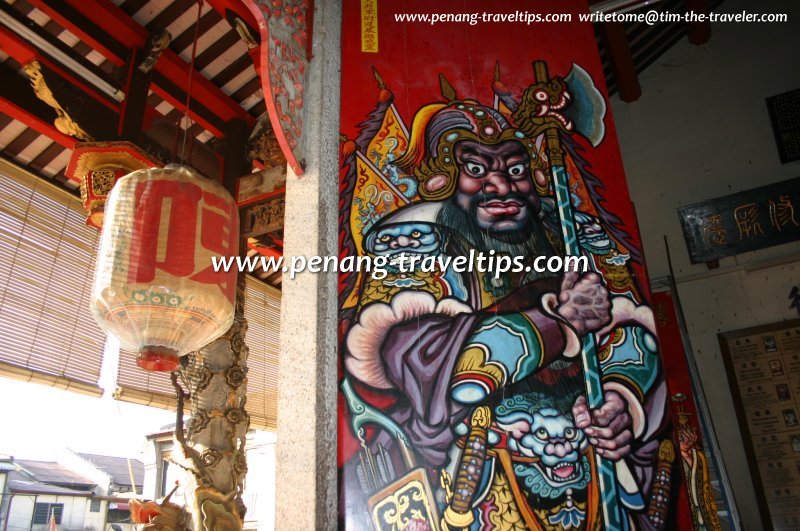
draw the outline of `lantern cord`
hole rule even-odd
[[[186,147],[190,125],[190,108],[192,96],[193,81],[195,72],[195,66],[197,47],[199,36],[200,21],[204,0],[198,0],[197,4],[198,8],[197,18],[195,24],[195,28],[189,72],[189,78],[186,98],[184,115],[182,120],[185,125],[183,136],[180,159],[182,163],[185,163]],[[190,156],[191,158],[191,149]]]

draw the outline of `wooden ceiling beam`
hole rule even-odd
[[[91,27],[83,27],[71,19],[64,20],[64,27],[81,39],[87,42],[98,42],[102,40],[91,32],[101,32],[104,38],[111,38],[126,50],[141,48],[149,36],[148,30],[141,26],[128,14],[109,0],[33,0],[51,10],[61,10],[64,5],[81,14],[80,22],[84,24],[91,23]],[[241,118],[247,121],[250,126],[254,125],[254,120],[234,99],[227,95],[199,72],[194,72],[192,83],[192,102],[190,110],[191,117],[217,136],[222,136],[224,123],[236,118]],[[190,65],[171,50],[166,50],[156,64],[153,91],[183,112],[185,111],[185,95],[189,88],[189,75]],[[119,56],[118,51],[105,45],[104,50],[113,55],[115,64],[126,64],[128,55]]]
[[[32,128],[25,129],[12,140],[3,150],[6,153],[18,159],[19,154],[23,151],[38,138],[40,137],[40,133]]]
[[[229,31],[223,35],[202,52],[196,56],[195,67],[199,70],[203,70],[239,41],[240,39],[237,33],[233,31]]]
[[[23,108],[45,120],[49,119],[60,133],[66,134],[86,140],[90,138],[101,139],[112,139],[116,137],[116,126],[119,114],[116,109],[110,109],[102,105],[83,90],[45,64],[40,63],[25,69],[29,77],[25,77],[4,65],[0,65],[0,73],[4,82],[0,85],[0,94]],[[52,130],[42,131],[37,127],[32,127],[58,142],[58,137],[52,135]]]
[[[197,0],[175,0],[159,12],[146,26],[149,31],[156,31],[161,29],[165,29],[176,20],[184,13],[190,10],[195,14],[197,11]],[[195,26],[192,23],[192,28]]]
[[[204,131],[204,128],[200,124],[194,123],[187,129],[187,134],[188,138],[194,139]]]
[[[38,172],[41,172],[46,167],[64,151],[64,147],[57,142],[53,142],[28,164]]]
[[[702,14],[706,15],[706,20],[702,22],[696,21],[691,21],[687,23],[687,35],[690,43],[696,45],[700,45],[709,41],[711,34],[711,24],[708,16],[710,13],[710,4],[709,0],[686,0],[686,7],[687,11],[691,11],[697,14]]]
[[[176,82],[176,77],[182,77],[179,73],[169,77],[162,72],[157,71],[154,75],[151,87],[154,93],[172,105],[182,116],[186,108],[186,93],[180,84]],[[205,101],[198,96],[193,85],[193,96],[189,105],[190,109],[189,115],[191,119],[199,123],[217,137],[222,137],[224,133],[224,122],[218,114],[205,105]],[[198,77],[203,77],[198,72]]]
[[[110,1],[102,0],[42,0],[58,8],[65,4],[81,13],[97,27],[102,28],[104,33],[110,36],[126,49],[138,48],[144,44],[150,32],[139,24],[123,10]],[[78,26],[69,21],[68,22],[80,35],[70,27],[65,27],[83,39],[86,33],[85,29]],[[120,59],[125,60],[124,54]]]
[[[237,194],[237,186],[239,177],[249,172],[246,156],[247,143],[250,132],[250,129],[244,120],[236,119],[225,124],[225,136],[223,142],[221,154],[224,162],[223,175],[223,184],[230,193],[235,197]]]
[[[36,97],[29,83],[15,72],[4,65],[0,65],[0,75],[4,79],[0,87],[0,112],[24,124],[28,127],[50,138],[65,148],[72,149],[77,144],[77,139],[67,135],[58,130],[54,123],[56,115],[53,109]]]
[[[0,10],[4,15],[14,19],[19,26],[15,31],[28,32],[50,47],[50,51],[43,50],[34,45],[31,41],[4,25],[0,25],[0,49],[23,66],[36,60],[109,109],[116,111],[118,107],[118,102],[88,83],[76,72],[64,65],[51,54],[61,53],[79,66],[90,72],[111,87],[119,89],[118,83],[84,57],[78,55],[68,46],[34,22],[18,12],[6,3],[0,2]]]
[[[122,103],[117,132],[122,138],[137,143],[143,133],[147,109],[149,90],[151,85],[153,70],[149,69],[142,70],[139,67],[152,51],[146,48],[133,49],[129,54],[126,91],[126,98]]]
[[[243,55],[232,62],[211,79],[218,86],[223,87],[238,76],[248,68],[252,68],[255,75],[254,66],[252,60],[249,55]]]
[[[280,250],[257,243],[253,243],[248,240],[247,247],[256,252],[269,258],[273,258],[277,259],[283,256],[283,254]]]
[[[193,43],[195,32],[195,26],[193,23],[181,33],[174,37],[170,46],[175,51],[180,54],[184,50],[190,47]],[[201,35],[208,31],[222,20],[218,13],[214,10],[210,10],[200,17],[198,32]]]
[[[233,24],[232,17],[237,17],[243,21],[249,28],[252,35],[258,40],[259,38],[258,23],[253,15],[248,8],[244,4],[242,0],[205,0],[212,8],[230,23]]]
[[[78,10],[66,3],[60,1],[57,6],[54,1],[42,0],[28,0],[30,4],[37,8],[63,28],[68,30],[74,34],[84,43],[101,54],[118,67],[125,65],[125,58],[128,52],[126,48],[114,39],[103,29],[88,18]]]
[[[119,6],[132,15],[136,14],[139,10],[143,8],[150,0],[124,0]]]
[[[246,83],[236,91],[234,92],[233,97],[243,99],[261,88],[261,80],[259,75]]]
[[[610,22],[600,24],[600,34],[607,51],[612,70],[614,75],[621,99],[626,102],[636,101],[641,95],[641,89],[631,48],[627,38],[624,23],[620,22]]]
[[[252,127],[255,123],[255,119],[248,114],[235,100],[228,96],[206,78],[199,72],[195,72],[192,88],[193,99],[209,111],[223,123],[235,118],[242,118]],[[170,80],[185,94],[188,89],[189,67],[173,50],[166,50],[161,59],[156,65],[156,72]],[[208,125],[207,129],[217,136],[222,136],[222,129],[216,125],[217,119],[212,122],[191,109],[190,113],[195,120]],[[185,107],[185,102],[179,101],[172,104],[183,111]],[[157,84],[153,91],[157,92],[161,86]]]
[[[267,111],[266,104],[264,100],[262,99],[248,111],[251,115],[256,116],[260,116]]]

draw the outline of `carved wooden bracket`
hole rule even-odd
[[[75,145],[65,173],[70,178],[80,183],[81,195],[88,217],[87,224],[100,229],[103,222],[106,199],[117,180],[128,173],[138,170],[153,167],[160,167],[161,163],[133,143],[125,141],[113,141],[109,142],[82,142]]]
[[[255,237],[282,229],[284,224],[285,200],[285,196],[281,195],[268,200],[264,202],[244,207],[241,212],[241,236],[247,238]]]
[[[287,165],[287,159],[283,152],[268,115],[262,115],[259,119],[250,136],[247,143],[247,157],[251,160],[259,160],[263,162],[267,168]]]
[[[171,34],[166,30],[162,29],[155,32],[150,36],[147,47],[148,54],[142,62],[138,65],[138,69],[143,73],[149,73],[153,68],[163,52],[168,48],[172,38]]]
[[[242,0],[258,21],[261,44],[252,54],[261,78],[270,122],[286,160],[297,176],[303,174],[304,159],[303,122],[303,109],[306,74],[309,62],[308,51],[309,30],[313,13],[309,0]]]
[[[54,124],[59,131],[65,134],[82,140],[89,141],[93,140],[91,136],[76,122],[69,116],[56,99],[53,93],[46,83],[41,64],[36,59],[23,66],[24,71],[29,77],[36,96],[55,110],[57,115]]]

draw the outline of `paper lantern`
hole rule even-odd
[[[177,367],[179,357],[199,348],[219,337],[229,328],[233,321],[237,275],[236,267],[227,272],[214,270],[212,258],[238,255],[239,233],[238,207],[232,197],[220,184],[200,176],[186,167],[170,166],[162,169],[138,170],[118,180],[107,201],[91,301],[92,311],[100,327],[118,338],[123,347],[138,351],[137,364],[146,370],[171,371]]]

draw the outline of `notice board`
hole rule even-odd
[[[800,525],[800,319],[718,334],[750,469],[765,529],[798,529]]]

